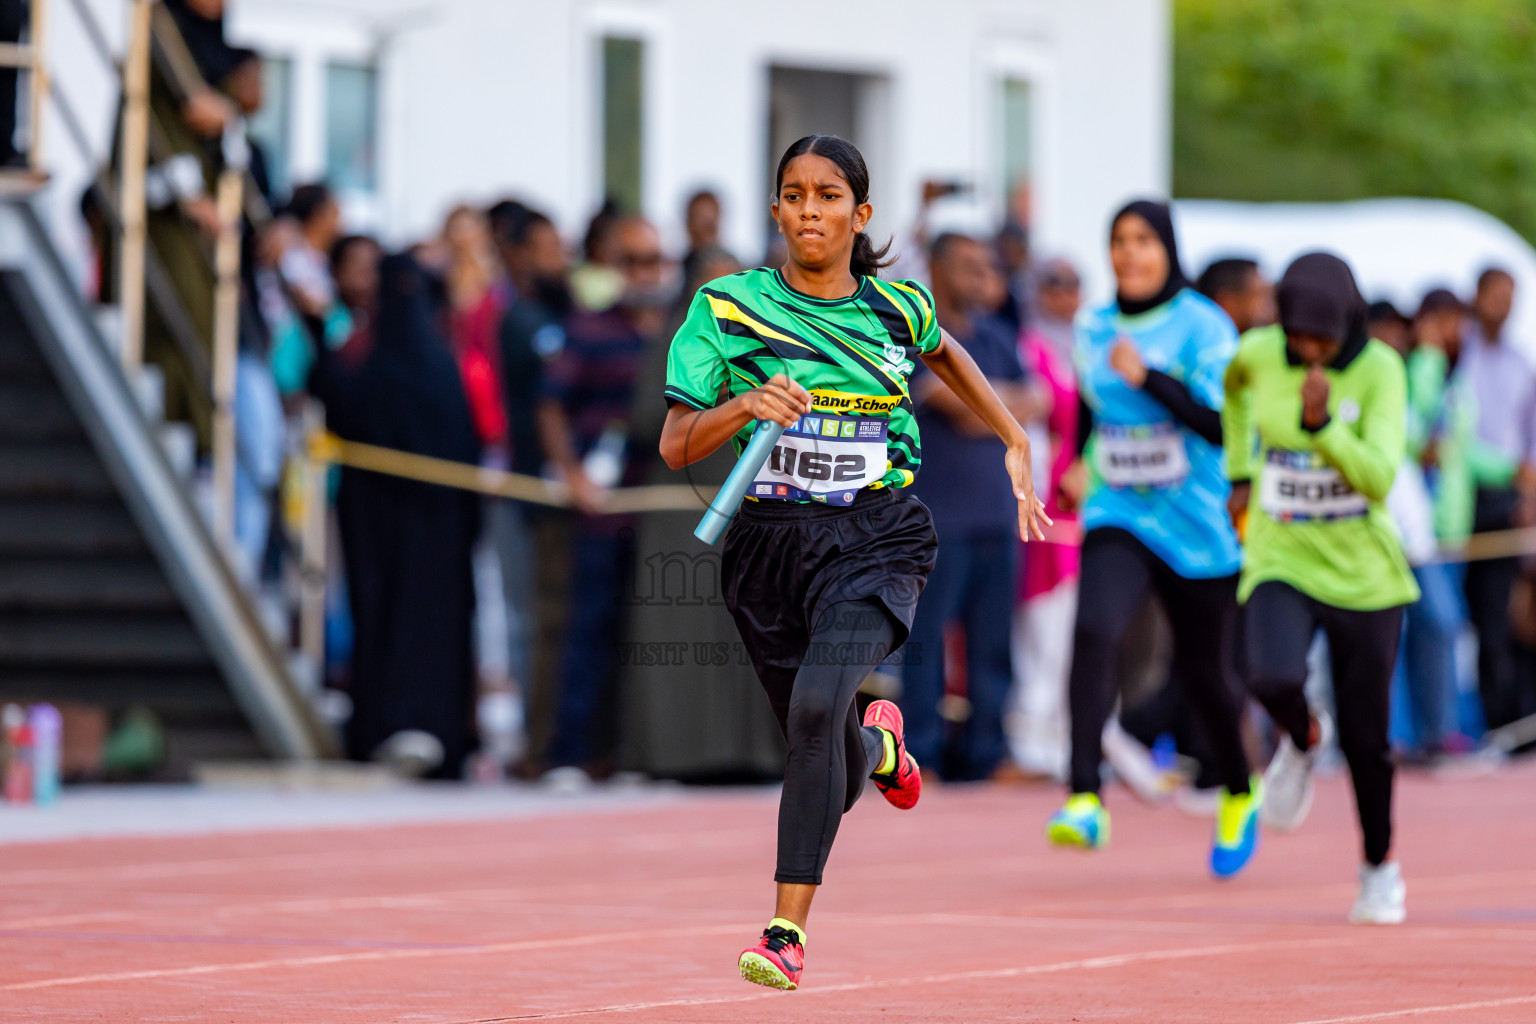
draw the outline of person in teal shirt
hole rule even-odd
[[[1117,280],[1116,301],[1084,317],[1077,326],[1075,350],[1081,397],[1079,436],[1084,457],[1063,477],[1063,497],[1074,504],[1086,489],[1079,599],[1069,688],[1072,752],[1069,798],[1047,825],[1047,838],[1058,845],[1098,848],[1108,841],[1109,819],[1099,797],[1103,729],[1114,708],[1117,654],[1144,600],[1153,593],[1163,601],[1174,635],[1174,670],[1204,728],[1222,785],[1209,865],[1216,876],[1231,876],[1246,866],[1257,845],[1259,794],[1250,788],[1248,762],[1240,739],[1238,697],[1226,663],[1235,625],[1240,548],[1224,507],[1229,489],[1223,466],[1221,410],[1223,373],[1236,348],[1236,330],[1222,309],[1189,287],[1180,267],[1170,212],[1165,204],[1137,200],[1120,210],[1111,223],[1110,253]]]
[[[1364,841],[1360,896],[1349,917],[1352,922],[1390,924],[1404,920],[1404,887],[1397,864],[1390,860],[1393,769],[1389,737],[1389,694],[1406,606],[1420,596],[1385,501],[1406,452],[1406,377],[1402,359],[1389,346],[1368,336],[1366,307],[1347,264],[1334,255],[1313,252],[1294,261],[1277,287],[1280,326],[1250,331],[1227,370],[1224,433],[1234,521],[1246,520],[1245,555],[1239,594],[1244,603],[1248,684],[1285,734],[1265,777],[1264,824],[1283,831],[1300,825],[1311,803],[1313,765],[1332,728],[1327,716],[1306,701],[1307,656],[1317,629],[1328,636],[1341,750],[1349,763]]]

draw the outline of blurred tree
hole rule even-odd
[[[1251,200],[1322,201],[1397,195],[1454,198],[1494,213],[1536,243],[1536,0],[1175,0],[1174,192],[1178,196]]]

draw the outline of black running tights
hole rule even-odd
[[[1116,699],[1115,657],[1137,612],[1149,593],[1156,593],[1162,600],[1174,633],[1173,674],[1187,688],[1190,704],[1204,727],[1221,784],[1236,795],[1249,792],[1249,770],[1240,735],[1237,690],[1228,670],[1236,605],[1236,576],[1195,580],[1179,576],[1131,534],[1118,528],[1099,528],[1087,533],[1082,550],[1080,588],[1069,690],[1071,725],[1071,787],[1075,794],[1100,791],[1101,736]]]
[[[1308,650],[1319,627],[1328,637],[1339,743],[1351,771],[1366,861],[1376,867],[1385,861],[1391,847],[1393,766],[1389,741],[1390,692],[1403,620],[1402,607],[1356,612],[1323,604],[1285,583],[1270,581],[1257,585],[1245,607],[1248,684],[1253,694],[1301,750],[1310,744],[1310,714],[1304,692]]]
[[[873,598],[826,605],[812,628],[809,645],[797,671],[758,666],[759,676],[789,745],[779,816],[776,882],[821,885],[823,870],[843,814],[852,808],[884,754],[881,730],[860,725],[855,699],[859,687],[896,644],[897,626],[883,604]]]

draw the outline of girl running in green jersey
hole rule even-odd
[[[1236,522],[1246,516],[1245,554],[1238,597],[1246,606],[1245,627],[1249,686],[1285,733],[1265,778],[1264,822],[1279,831],[1299,826],[1310,807],[1315,752],[1326,743],[1332,725],[1321,709],[1309,709],[1304,693],[1308,651],[1318,628],[1328,636],[1340,746],[1349,764],[1364,841],[1360,895],[1349,917],[1353,922],[1389,924],[1404,920],[1404,888],[1398,865],[1390,860],[1393,768],[1388,735],[1390,690],[1405,607],[1420,596],[1385,502],[1406,449],[1406,376],[1401,357],[1366,332],[1367,309],[1347,264],[1330,254],[1300,256],[1287,270],[1276,291],[1281,325],[1249,331],[1227,371],[1223,433],[1232,492],[1229,505]]]
[[[794,990],[803,968],[806,919],[840,820],[872,778],[893,806],[911,808],[921,794],[919,768],[904,746],[900,712],[888,701],[875,701],[860,722],[854,702],[859,685],[904,640],[938,545],[927,509],[905,491],[918,470],[922,453],[907,382],[917,356],[1007,444],[1006,467],[1018,501],[1021,536],[1043,538],[1044,510],[1032,487],[1030,443],[966,352],[939,328],[928,291],[916,282],[879,280],[885,249],[876,250],[865,232],[871,216],[868,169],[855,146],[832,136],[810,136],[793,143],[779,163],[772,211],[790,254],[784,267],[751,270],[714,281],[700,290],[669,351],[666,397],[670,406],[660,447],[668,466],[681,469],[732,440],[740,451],[758,421],[775,421],[787,429],[725,536],[722,591],[790,747],[779,813],[776,910],[760,941],[738,958],[742,977],[759,984]]]

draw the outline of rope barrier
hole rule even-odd
[[[314,460],[424,482],[553,507],[569,508],[572,504],[567,487],[561,482],[344,440],[326,431],[310,436],[309,453]],[[695,511],[705,508],[714,495],[714,488],[696,488],[686,485],[656,485],[608,490],[602,513],[610,514],[667,511]],[[1536,555],[1536,526],[1475,534],[1458,544],[1442,546],[1434,562],[1457,563]],[[1047,531],[1047,542],[1081,544],[1082,533],[1079,523],[1064,522]]]
[[[573,505],[566,485],[541,478],[344,440],[326,431],[310,436],[309,455],[314,460],[487,495],[566,509]],[[687,485],[664,485],[614,489],[607,492],[601,511],[605,514],[669,511],[699,511],[713,497],[713,488],[696,489]]]
[[[1442,546],[1435,563],[1454,563],[1491,560],[1536,554],[1536,526],[1473,534],[1460,544]]]

